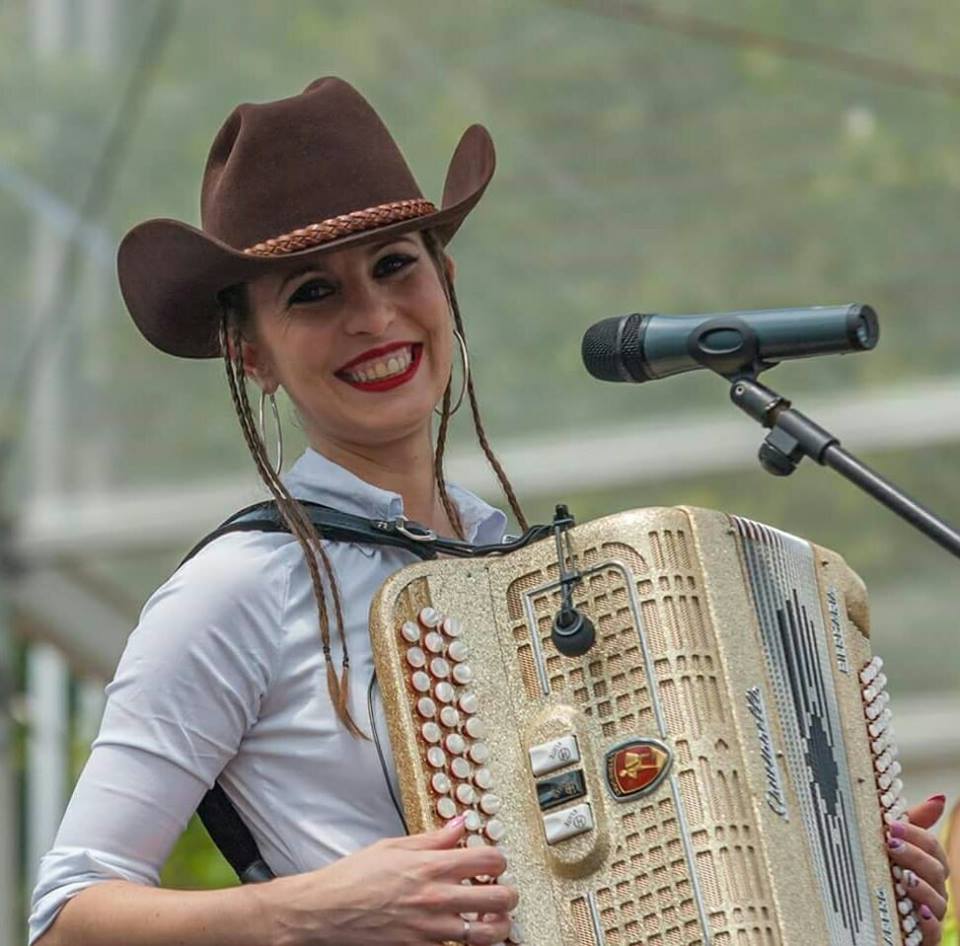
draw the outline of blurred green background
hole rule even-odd
[[[231,511],[212,500],[204,514],[161,541],[68,541],[72,513],[98,498],[101,520],[120,530],[139,498],[258,488],[218,364],[164,359],[139,336],[122,306],[113,271],[114,246],[129,226],[153,215],[198,222],[199,179],[212,136],[235,103],[290,96],[320,74],[341,74],[368,96],[392,129],[427,196],[438,200],[447,163],[462,130],[476,120],[489,127],[498,149],[498,171],[486,195],[451,246],[481,404],[494,448],[527,464],[528,515],[539,520],[565,499],[581,520],[632,506],[685,503],[724,509],[771,523],[840,551],[869,584],[876,648],[889,660],[895,699],[928,713],[911,733],[936,745],[913,762],[918,787],[954,793],[958,764],[950,738],[960,666],[956,640],[956,562],[830,472],[806,464],[789,480],[770,479],[752,459],[762,431],[737,463],[712,461],[724,435],[704,436],[701,453],[663,473],[605,479],[606,455],[592,456],[601,486],[582,472],[556,496],[527,444],[576,445],[599,431],[617,432],[654,461],[665,448],[667,431],[696,417],[750,426],[728,403],[725,383],[702,372],[642,387],[596,383],[580,366],[579,343],[585,327],[602,317],[635,311],[676,313],[866,301],[881,313],[882,344],[869,355],[794,362],[765,377],[804,407],[864,404],[838,433],[845,444],[949,519],[960,520],[960,431],[958,217],[960,202],[960,6],[921,0],[907,6],[888,0],[678,2],[395,0],[124,2],[117,0],[6,0],[0,4],[0,364],[4,519],[21,538],[22,568],[73,576],[132,625],[140,602],[174,567],[194,537]],[[30,700],[30,650],[43,640],[65,647],[54,623],[14,589],[7,604],[14,737],[20,750],[15,789],[29,809],[28,744],[37,710]],[[223,885],[232,879],[194,824],[174,851],[163,878],[175,886]],[[118,650],[93,626],[67,662],[71,692],[102,690],[105,654]],[[476,460],[469,422],[458,414],[450,448],[470,484]],[[79,726],[73,696],[66,712],[74,742],[67,783],[82,764],[96,711]],[[909,408],[870,416],[889,392],[928,392]],[[28,815],[18,831],[23,891],[32,886]]]

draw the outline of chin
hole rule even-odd
[[[408,436],[417,434],[430,424],[433,413],[433,402],[424,402],[387,405],[371,405],[358,420],[352,432],[369,444],[386,443]]]

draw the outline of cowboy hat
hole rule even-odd
[[[123,239],[118,250],[118,277],[123,298],[138,328],[153,345],[165,352],[182,357],[203,358],[219,356],[220,292],[229,286],[255,278],[286,260],[307,258],[413,229],[431,229],[445,245],[482,195],[494,172],[495,154],[487,129],[475,124],[464,132],[449,164],[439,210],[423,196],[396,143],[370,104],[348,83],[334,76],[313,81],[301,94],[273,102],[237,106],[215,137],[207,162],[201,190],[201,229],[170,219],[152,219],[135,226]]]

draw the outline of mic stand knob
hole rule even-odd
[[[780,428],[775,428],[765,439],[758,451],[758,459],[764,470],[776,476],[786,476],[792,474],[805,455],[804,451],[796,439]]]

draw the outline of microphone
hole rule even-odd
[[[696,315],[634,314],[602,320],[587,329],[582,342],[582,359],[589,373],[600,380],[639,383],[705,367],[729,378],[759,373],[783,360],[873,349],[880,335],[876,312],[868,305],[850,304],[837,306],[742,311]]]

